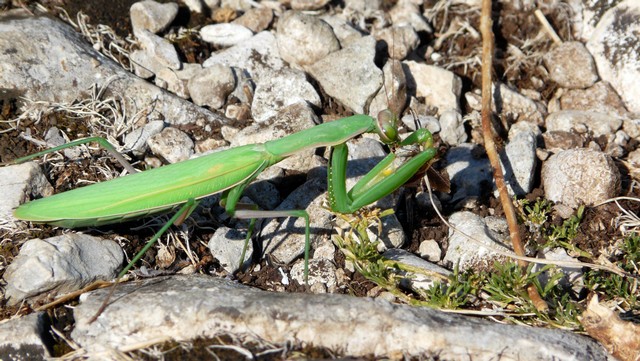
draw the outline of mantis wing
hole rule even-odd
[[[254,144],[235,148],[179,163],[174,164],[91,185],[30,202],[20,206],[14,212],[15,218],[36,222],[43,222],[69,228],[101,225],[119,222],[170,209],[190,199],[199,199],[226,190],[251,179],[255,172],[264,167],[265,163],[272,164],[281,159],[269,155],[261,144]]]

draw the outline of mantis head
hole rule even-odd
[[[377,121],[378,133],[383,143],[390,145],[396,145],[403,146],[415,144],[420,145],[424,148],[431,148],[433,145],[433,138],[431,133],[426,129],[419,129],[414,132],[404,140],[401,140],[398,133],[398,118],[391,110],[385,109],[378,113]]]
[[[378,133],[383,143],[388,144],[395,144],[399,142],[398,127],[398,118],[390,109],[386,109],[379,112],[377,117],[377,121]]]

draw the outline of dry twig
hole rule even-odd
[[[492,25],[491,12],[492,4],[491,0],[483,0],[482,5],[481,25],[480,26],[483,41],[482,66],[482,111],[481,109],[483,134],[485,148],[494,172],[494,177],[501,201],[509,227],[513,248],[515,252],[518,256],[525,256],[525,252],[522,243],[519,231],[515,209],[509,195],[504,179],[499,156],[493,138],[491,118],[491,105],[492,95],[491,91],[492,79],[492,65],[493,59],[494,37],[492,31]],[[527,288],[528,294],[536,308],[541,312],[545,312],[549,309],[545,301],[541,298],[534,285],[530,284]],[[521,267],[526,268],[528,262],[521,260],[518,261]]]

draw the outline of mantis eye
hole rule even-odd
[[[385,109],[378,113],[377,122],[380,137],[383,142],[387,144],[394,143],[398,141],[398,136],[397,117],[389,109]]]

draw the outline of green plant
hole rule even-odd
[[[515,200],[515,204],[520,212],[520,216],[524,224],[528,227],[530,232],[535,233],[539,232],[542,227],[547,221],[552,209],[552,203],[542,198],[538,198],[534,203],[526,199]]]
[[[436,281],[433,286],[426,290],[424,294],[427,304],[435,308],[456,309],[462,306],[467,305],[471,302],[471,297],[477,294],[480,285],[483,281],[485,275],[482,273],[476,274],[471,269],[461,273],[457,265],[453,272],[449,277],[447,282]]]
[[[420,274],[447,279],[439,274],[430,273],[426,270],[397,261],[384,258],[377,250],[378,239],[372,241],[367,230],[377,225],[378,235],[382,233],[380,218],[392,214],[393,210],[380,211],[379,209],[369,210],[365,209],[352,216],[335,214],[348,224],[347,231],[339,230],[334,238],[336,244],[345,256],[346,260],[353,263],[354,269],[367,279],[373,282],[408,303],[416,305],[429,305],[416,299],[413,294],[408,294],[399,287],[401,279],[411,279]],[[421,290],[414,290],[421,295],[425,293]]]
[[[361,274],[367,279],[375,283],[379,286],[394,292],[395,293],[397,281],[390,271],[389,266],[377,249],[378,240],[372,241],[367,231],[374,224],[378,224],[378,234],[382,233],[380,218],[392,214],[393,210],[381,211],[377,209],[375,210],[363,210],[352,216],[337,214],[336,215],[341,218],[348,224],[348,228],[346,232],[339,230],[334,239],[336,244],[340,249],[348,261],[353,263],[355,270]]]
[[[552,209],[552,203],[544,199],[540,198],[533,202],[526,199],[515,200],[515,202],[520,213],[521,220],[528,228],[535,238],[541,237],[545,241],[541,248],[548,248],[561,247],[581,257],[592,258],[592,255],[580,249],[570,242],[577,236],[584,213],[584,206],[580,206],[572,217],[564,221],[561,226],[555,225],[546,226]]]
[[[575,215],[563,221],[561,226],[553,225],[546,231],[544,237],[546,241],[540,248],[549,248],[560,247],[565,249],[572,254],[589,259],[594,258],[591,254],[579,248],[572,243],[573,239],[578,235],[580,226],[584,213],[584,206],[580,206],[577,210]]]
[[[616,300],[620,307],[629,310],[640,310],[640,292],[638,283],[638,279],[631,278],[596,270],[590,270],[585,273],[585,285],[589,290],[605,295],[605,299],[609,299]],[[634,234],[622,240],[620,247],[619,259],[614,263],[619,267],[625,271],[637,275],[639,271],[640,261],[640,235]]]
[[[494,263],[494,270],[489,275],[483,289],[486,292],[490,295],[489,299],[504,308],[514,308],[514,306],[520,308],[524,305],[527,313],[536,308],[530,303],[526,289],[527,285],[534,282],[539,284],[537,276],[543,271],[536,272],[532,272],[533,266],[531,263],[526,270],[517,264],[512,262],[506,263]]]

